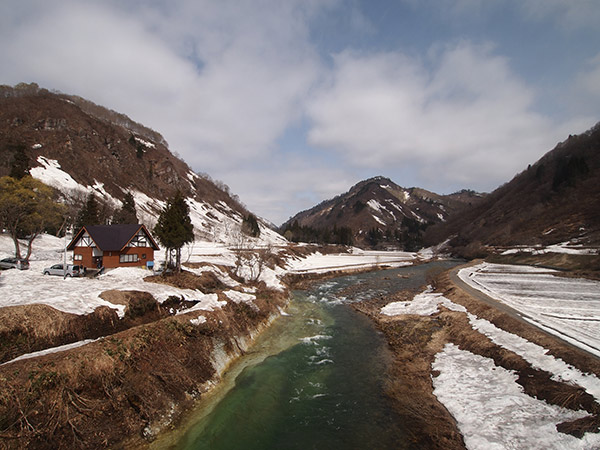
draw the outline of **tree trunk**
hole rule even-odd
[[[25,259],[28,261],[29,261],[32,251],[32,249],[33,241],[38,237],[40,233],[33,233],[27,240],[27,251]]]
[[[176,250],[176,268],[177,272],[181,272],[181,247],[178,247]]]
[[[11,236],[12,236],[15,247],[15,257],[19,259],[21,259],[20,246],[17,235],[16,231],[12,232],[11,231]]]

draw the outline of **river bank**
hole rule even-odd
[[[310,425],[313,417],[334,423],[346,412],[361,409],[354,406],[337,411],[339,401],[326,403],[333,398],[343,398],[356,390],[335,391],[349,380],[344,374],[356,372],[357,349],[372,341],[363,351],[367,359],[379,340],[369,329],[374,323],[385,338],[376,371],[364,369],[374,379],[357,390],[364,392],[382,383],[385,396],[378,391],[364,396],[370,411],[391,404],[375,415],[392,421],[384,429],[400,428],[378,441],[380,423],[350,417],[343,427],[359,430],[364,443],[379,442],[382,448],[424,448],[465,448],[464,422],[440,398],[440,382],[446,375],[439,361],[452,347],[493,362],[497,368],[515,373],[522,390],[531,397],[575,411],[588,411],[589,416],[559,422],[560,431],[576,436],[598,428],[598,403],[583,387],[556,379],[553,373],[536,368],[520,354],[495,343],[493,339],[474,328],[472,316],[526,338],[583,371],[600,374],[598,363],[515,317],[476,298],[453,280],[452,272],[443,272],[457,262],[425,263],[415,260],[411,266],[400,260],[398,269],[363,272],[367,267],[341,272],[334,260],[335,273],[293,274],[283,279],[285,283],[309,290],[304,302],[310,313],[306,318],[296,310],[285,316],[290,294],[281,282],[285,271],[277,267],[264,271],[271,286],[262,281],[244,285],[233,279],[227,265],[198,263],[176,280],[151,279],[132,272],[108,274],[98,287],[119,282],[124,286],[137,285],[164,296],[165,280],[178,294],[160,302],[142,291],[103,291],[101,298],[121,306],[123,311],[77,316],[39,311],[34,321],[30,309],[36,305],[0,308],[2,327],[12,329],[1,342],[10,344],[2,353],[4,360],[34,350],[43,342],[48,346],[80,340],[81,346],[0,365],[0,448],[145,448],[166,430],[182,426],[181,419],[197,404],[206,402],[221,382],[232,361],[247,352],[258,336],[271,333],[274,318],[282,325],[264,351],[252,348],[251,365],[256,365],[257,375],[240,377],[241,384],[267,383],[263,391],[270,392],[276,385],[285,388],[275,395],[283,401],[266,409],[274,412],[274,437],[288,432],[277,424],[282,411],[296,403],[299,391],[308,395],[307,418],[302,424],[324,433],[325,437],[297,429],[297,436],[324,441],[354,443],[350,435]],[[382,308],[394,302],[416,303],[431,294],[436,299],[449,298],[426,314],[383,315]],[[300,378],[289,386],[289,376],[278,375],[282,364],[305,362],[291,372],[300,375],[306,367],[318,370],[306,372],[306,386]],[[236,406],[225,406],[226,415],[233,412],[235,418],[248,403],[243,397]],[[351,343],[341,332],[360,330],[367,334]],[[362,313],[363,322],[346,313],[350,306]],[[70,287],[93,286],[83,280],[71,280]],[[241,431],[239,436],[262,429],[262,423]],[[236,385],[240,372],[232,371],[228,386]],[[90,343],[94,332],[111,334]],[[288,327],[296,320],[298,336]],[[321,404],[318,414],[311,411],[312,404]],[[363,384],[368,377],[359,375],[357,382]],[[454,399],[461,401],[462,392],[454,393]],[[324,412],[333,414],[333,418],[323,419]],[[20,307],[25,315],[13,315]]]
[[[492,361],[492,370],[506,370],[514,375],[520,389],[528,398],[561,408],[561,411],[587,411],[587,416],[572,420],[558,421],[552,425],[552,417],[546,418],[550,421],[548,439],[559,431],[570,448],[592,448],[582,440],[578,445],[578,440],[587,432],[598,433],[600,406],[597,398],[575,383],[564,381],[553,373],[535,366],[523,355],[498,344],[488,335],[475,329],[473,324],[476,319],[479,324],[489,322],[491,327],[505,330],[539,346],[565,363],[585,373],[600,375],[600,365],[597,358],[564,343],[501,309],[496,308],[472,295],[452,280],[455,269],[429,277],[429,291],[403,291],[390,296],[373,299],[354,304],[354,308],[369,316],[385,336],[395,356],[388,386],[388,393],[395,401],[395,407],[411,426],[415,441],[422,443],[428,448],[465,448],[465,438],[470,440],[469,448],[486,448],[496,438],[485,435],[486,431],[471,429],[465,436],[465,430],[469,429],[469,423],[457,424],[457,420],[440,400],[444,393],[439,391],[440,381],[439,356],[455,348],[473,355]],[[394,302],[410,302],[405,304],[397,303],[396,309],[409,308],[429,295],[421,311],[411,310],[409,314],[387,315],[381,312],[383,307]],[[505,420],[505,438],[524,443],[529,437],[511,435],[509,420]],[[453,405],[460,404],[462,399],[456,397],[468,392],[454,392]],[[512,411],[522,413],[521,407],[513,407]],[[479,404],[478,408],[487,408],[486,404]],[[459,420],[464,420],[464,415],[458,414]],[[441,302],[432,309],[431,304]],[[477,369],[482,372],[484,364]]]
[[[126,448],[150,441],[217,383],[229,363],[245,351],[250,343],[280,314],[289,299],[286,291],[256,288],[251,302],[223,301],[220,308],[190,310],[186,313],[167,317],[121,331],[81,347],[0,365],[0,425],[3,431],[0,437],[0,448]]]
[[[303,259],[317,251],[311,247],[275,249],[255,281],[242,280],[237,274],[235,253],[226,248],[219,248],[209,254],[193,254],[181,276],[153,277],[140,268],[115,269],[93,279],[81,278],[65,280],[43,276],[41,270],[54,256],[61,241],[46,236],[30,270],[3,273],[0,290],[0,448],[127,448],[147,445],[160,433],[178,423],[179,418],[220,382],[222,374],[275,319],[281,315],[289,300],[289,292],[281,279],[288,270],[286,260],[303,265]],[[362,259],[364,268],[376,266],[383,261],[379,255],[360,254],[349,260],[347,254],[328,255],[340,249],[327,247],[313,265],[338,266]],[[412,255],[395,255],[396,263],[403,265]]]
[[[390,398],[384,392],[388,369],[393,357],[383,337],[368,318],[349,307],[350,303],[383,292],[397,290],[397,286],[421,286],[427,266],[415,266],[386,271],[347,274],[333,278],[315,280],[310,287],[295,292],[285,315],[277,320],[240,359],[233,364],[224,379],[226,385],[219,389],[218,398],[199,404],[199,408],[190,414],[190,419],[173,431],[172,436],[159,439],[151,448],[196,449],[272,449],[338,448],[357,449],[368,448],[393,449],[412,448],[406,422],[390,407]]]

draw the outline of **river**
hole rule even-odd
[[[233,365],[221,384],[183,426],[166,440],[156,441],[154,448],[230,450],[277,449],[409,449],[402,423],[384,393],[387,366],[392,356],[383,337],[375,328],[369,319],[350,308],[349,303],[406,289],[415,289],[425,284],[427,271],[450,268],[454,262],[436,262],[428,264],[347,276],[320,282],[307,291],[295,291],[286,315],[277,320],[257,341],[246,355]]]

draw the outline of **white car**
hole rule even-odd
[[[44,269],[43,272],[44,275],[53,275],[71,277],[83,276],[83,270],[81,266],[68,264],[66,266],[66,273],[62,264],[56,264],[52,266]]]
[[[14,258],[5,258],[0,261],[0,269],[5,269],[16,268],[20,270],[25,270],[29,268],[29,262],[24,259],[19,259],[12,257]]]

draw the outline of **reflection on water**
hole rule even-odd
[[[383,339],[368,319],[349,308],[346,303],[409,288],[416,288],[425,283],[425,274],[433,265],[418,266],[343,277],[323,282],[306,292],[295,292],[288,316],[275,323],[267,336],[259,345],[258,353],[280,347],[280,351],[243,369],[235,379],[235,384],[209,412],[204,411],[173,448],[182,449],[392,449],[407,448],[401,423],[383,393],[386,363],[391,356]],[[437,267],[453,263],[434,263]]]

